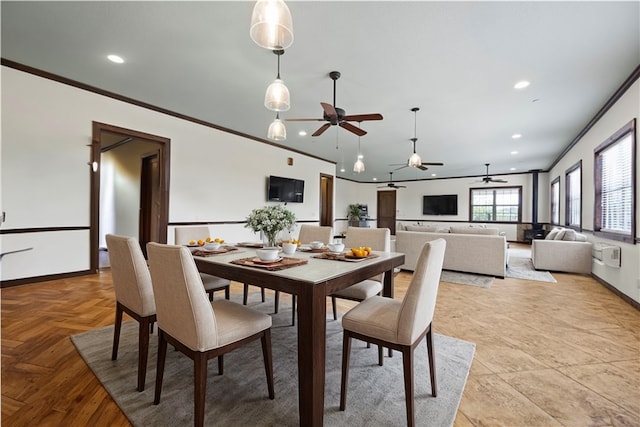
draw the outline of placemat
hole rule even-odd
[[[247,258],[243,258],[230,261],[232,263],[240,265],[260,268],[272,271],[284,269],[301,265],[309,263],[307,259],[295,258],[283,257],[280,261],[269,263],[260,262],[258,257],[249,257]]]
[[[299,251],[304,252],[319,253],[323,253],[329,251],[329,247],[325,246],[317,249],[316,249],[309,247],[300,247],[296,249]]]
[[[235,245],[239,247],[257,248],[261,248],[265,245],[261,242],[240,242]]]
[[[316,255],[312,256],[313,258],[324,259],[343,261],[350,262],[360,262],[369,259],[374,258],[380,256],[372,253],[366,257],[358,258],[344,253],[340,254],[330,253],[323,253]]]
[[[220,249],[212,250],[200,249],[193,252],[192,251],[193,256],[207,257],[219,254],[227,253],[238,249],[238,248],[230,246],[227,246],[223,247],[218,248]]]

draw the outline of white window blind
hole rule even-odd
[[[560,224],[560,183],[559,177],[551,183],[551,220],[552,224]]]
[[[621,139],[600,152],[601,162],[601,219],[600,230],[606,232],[627,234],[632,232],[633,196],[632,167],[632,135],[628,134]]]
[[[574,227],[581,227],[581,167],[578,167],[567,174],[567,212],[566,225]]]

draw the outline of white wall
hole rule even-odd
[[[1,210],[7,211],[7,222],[1,225],[3,230],[69,227],[84,228],[90,225],[89,199],[91,170],[89,166],[92,120],[164,137],[171,139],[170,201],[169,222],[190,222],[243,221],[252,209],[266,205],[266,177],[271,174],[305,180],[305,203],[287,205],[300,220],[315,221],[319,220],[320,174],[336,175],[334,164],[152,111],[6,67],[2,67],[2,162],[1,166],[2,202]],[[33,251],[5,256],[2,261],[1,280],[10,280],[52,274],[87,270],[89,266],[89,229],[75,231],[42,232],[0,235],[0,250],[4,252],[25,247],[35,247]],[[220,235],[230,241],[256,239],[252,232],[237,224],[220,227]],[[294,158],[294,166],[287,166],[287,157]],[[169,229],[169,237],[172,241],[173,231]]]
[[[640,116],[640,82],[636,81],[634,85],[626,92],[563,159],[551,169],[549,176],[554,178],[560,175],[561,210],[560,208],[561,224],[564,224],[565,217],[564,206],[564,196],[566,192],[564,179],[566,170],[580,160],[582,160],[582,195],[583,199],[582,220],[582,226],[585,230],[592,231],[594,227],[593,221],[594,189],[594,149],[630,121]],[[622,268],[613,268],[593,262],[592,273],[599,277],[636,301],[640,301],[640,250],[636,244],[627,244],[594,236],[589,233],[589,240],[593,242],[604,242],[622,248]],[[636,199],[640,201],[640,174],[636,174]],[[636,234],[640,223],[640,209],[636,208]],[[640,154],[638,136],[636,134],[636,165]]]

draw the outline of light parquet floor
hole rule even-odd
[[[441,282],[434,323],[436,332],[477,343],[476,354],[455,423],[456,427],[479,426],[640,426],[640,313],[590,277],[577,275],[554,273],[558,284],[512,279],[496,280],[490,289]],[[2,289],[1,406],[2,426],[128,426],[128,421],[79,356],[69,338],[73,334],[112,324],[114,316],[114,298],[109,271],[95,275]],[[410,273],[402,272],[396,276],[396,298],[402,298],[411,277]],[[339,310],[346,311],[353,303],[339,300]],[[231,291],[240,295],[243,286],[233,282]],[[251,287],[251,298],[259,298],[258,288]],[[283,294],[282,309],[290,302]]]

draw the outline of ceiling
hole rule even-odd
[[[524,172],[535,168],[546,171],[640,63],[640,2],[557,2],[287,1],[293,18],[295,41],[281,58],[281,76],[290,90],[292,107],[281,118],[322,118],[321,102],[333,103],[333,84],[328,72],[339,70],[336,105],[350,114],[382,113],[383,121],[361,122],[367,134],[360,139],[366,171],[358,175],[352,172],[357,153],[358,137],[335,125],[319,137],[310,137],[322,122],[286,122],[288,138],[278,144],[336,162],[339,177],[365,182],[389,180],[389,172],[406,162],[412,151],[410,138],[417,137],[417,151],[425,162],[444,162],[445,166],[423,170],[407,167],[393,173],[396,181],[431,178],[482,175],[488,162],[491,174]],[[1,2],[1,57],[265,140],[268,126],[276,114],[263,107],[264,90],[276,78],[277,56],[251,42],[248,28],[254,1],[210,2]],[[107,61],[107,54],[119,54],[126,62],[119,65]],[[530,87],[514,90],[515,82],[528,79]],[[420,107],[414,119],[413,107]]]

